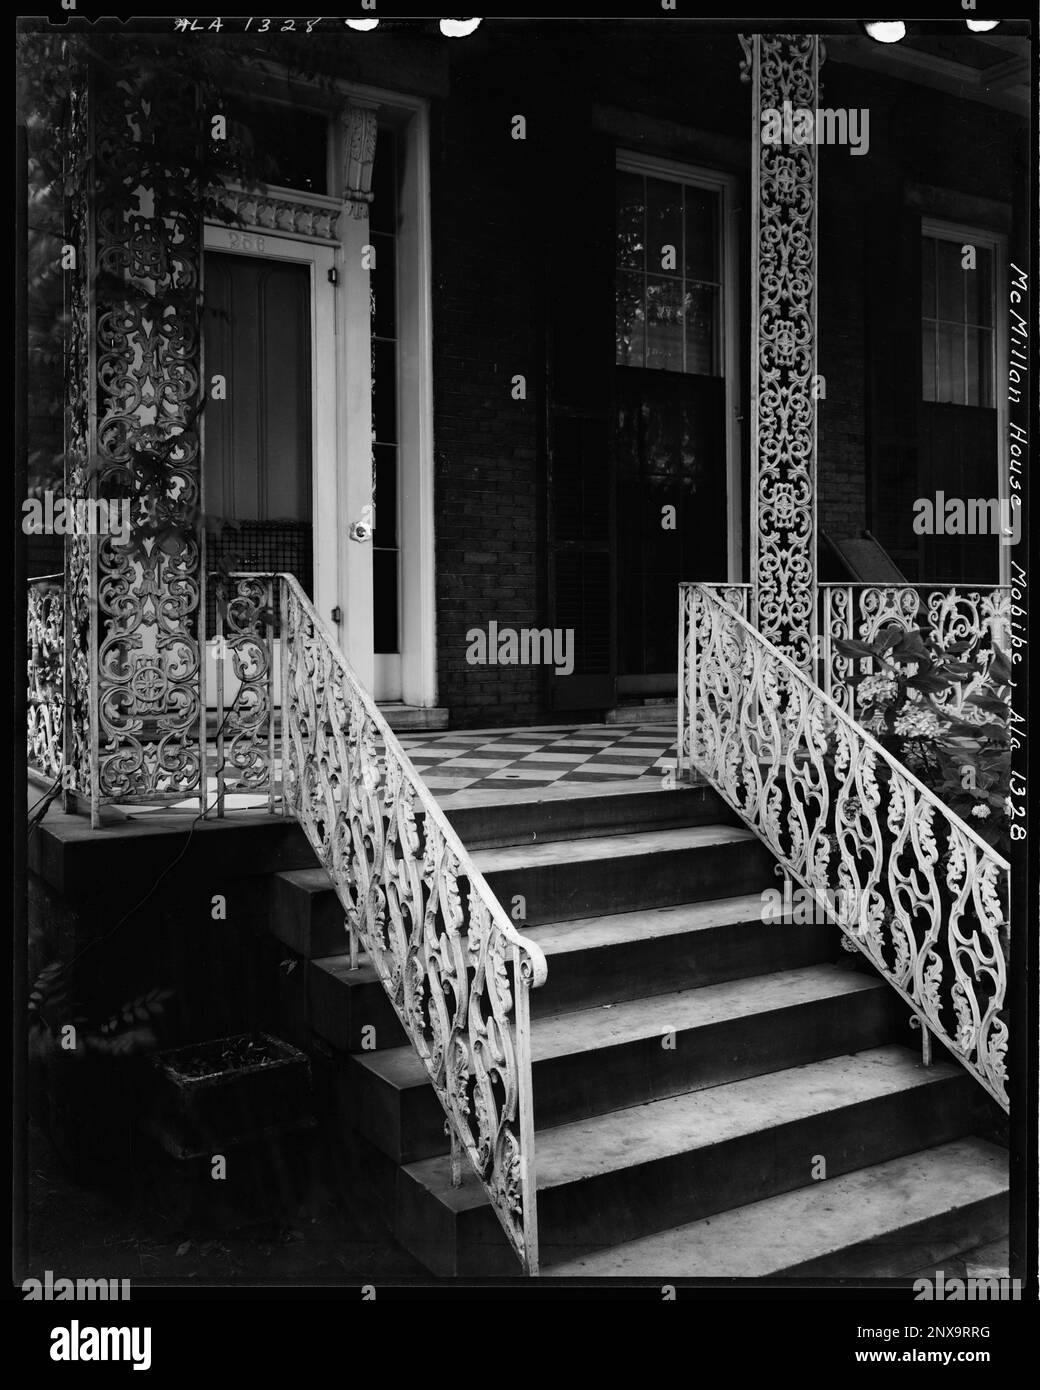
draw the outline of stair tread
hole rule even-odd
[[[536,1149],[538,1190],[548,1189],[650,1163],[875,1100],[966,1076],[956,1064],[939,1061],[927,1069],[913,1052],[896,1044],[831,1058],[638,1105],[539,1131]],[[442,1155],[407,1165],[407,1171],[456,1211],[483,1204],[485,1194],[475,1175],[466,1170],[461,1188],[451,1188],[449,1159]]]
[[[969,1137],[825,1180],[544,1269],[547,1277],[734,1277],[757,1278],[774,1276],[860,1243],[891,1236],[908,1227],[1008,1192],[1007,1154],[983,1139]]]
[[[670,1029],[678,1033],[834,997],[887,989],[885,982],[838,965],[826,964],[740,979],[664,995],[658,995],[597,1008],[552,1015],[532,1021],[532,1060],[592,1050],[641,1038],[658,1037]]]
[[[527,843],[522,845],[476,850],[471,856],[476,866],[483,874],[565,863],[585,862],[673,852],[690,849],[709,849],[714,846],[749,841],[758,843],[756,837],[746,829],[722,825],[708,825],[614,834],[577,839]]]
[[[710,985],[699,988],[617,1003],[610,1006],[573,1011],[532,1019],[532,1061],[539,1062],[660,1036],[672,1028],[677,1033],[763,1013],[799,1006],[825,999],[888,989],[882,980],[854,972],[842,965],[824,964]],[[371,1072],[399,1087],[423,1086],[427,1081],[427,1070],[410,1045],[359,1056],[357,1060]]]
[[[311,892],[322,890],[333,891],[332,884],[327,871],[320,866],[313,868],[296,869],[279,871],[274,877]]]
[[[574,783],[524,786],[482,785],[438,795],[440,806],[453,811],[478,808],[490,811],[530,806],[550,807],[557,803],[604,802],[620,803],[636,817],[641,813],[638,798],[645,795],[658,796],[665,792],[680,806],[691,803],[706,791],[703,785],[687,784],[665,788],[661,783],[646,779],[628,779],[620,781],[607,781],[585,784]]]
[[[540,947],[547,957],[633,941],[643,941],[762,920],[762,894],[752,893],[732,897],[554,922],[524,928],[524,933]]]
[[[310,964],[313,968],[340,980],[347,986],[377,984],[381,983],[377,970],[366,953],[359,953],[357,970],[351,970],[349,950],[340,953],[311,959]]]

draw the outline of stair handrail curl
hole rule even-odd
[[[844,933],[843,946],[861,950],[910,1007],[928,1061],[934,1035],[1006,1111],[1008,1030],[1004,1007],[1009,953],[1009,863],[717,592],[719,586],[683,583],[678,594],[683,715],[679,736],[679,767],[694,765]]]
[[[538,1241],[529,1001],[529,991],[545,983],[548,965],[539,946],[516,929],[336,641],[293,575],[281,574],[280,582],[283,808],[300,823],[344,906],[354,968],[363,946],[446,1112],[454,1186],[461,1184],[460,1152],[466,1154],[525,1272],[538,1273]]]

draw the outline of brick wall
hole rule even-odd
[[[510,137],[510,117],[517,108],[507,100],[468,94],[464,90],[435,114],[433,144],[434,364],[437,608],[440,702],[449,706],[456,726],[488,721],[526,722],[544,703],[544,676],[537,668],[466,665],[467,631],[495,620],[502,626],[539,626],[544,619],[544,568],[539,521],[544,494],[539,451],[540,348],[534,289],[539,277],[537,227],[526,144]],[[512,378],[525,376],[527,400],[513,400]]]

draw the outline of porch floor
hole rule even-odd
[[[675,766],[675,730],[658,726],[584,724],[402,735],[401,744],[432,791],[444,793],[476,788],[541,787],[650,779],[657,781]]]
[[[640,791],[676,768],[676,738],[674,728],[655,725],[562,724],[458,731],[416,731],[397,735],[404,749],[432,792],[442,798],[458,792],[478,790],[501,791],[511,788],[572,788],[609,783],[637,784]],[[119,811],[135,817],[180,810],[198,813],[198,796],[173,805],[124,805]],[[268,805],[267,792],[252,794],[229,790],[224,801],[228,811],[262,809]],[[216,779],[209,778],[208,800],[212,804],[216,797]]]

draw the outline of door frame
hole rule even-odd
[[[337,238],[251,226],[240,229],[207,219],[203,249],[266,255],[311,264],[312,300],[313,519],[314,599],[318,612],[334,632],[362,684],[378,698],[373,635],[371,544],[349,539],[351,522],[363,520],[372,500],[370,333],[368,270],[362,265],[362,251],[368,242],[368,216],[353,216],[344,196],[344,129],[338,113],[351,101],[376,108],[378,121],[398,127],[405,167],[401,198],[402,227],[399,232],[399,436],[400,654],[389,663],[399,668],[400,699],[411,706],[437,706],[436,587],[434,497],[431,216],[429,153],[429,103],[425,99],[337,79],[334,95],[296,83],[295,100],[328,114],[328,195],[270,186],[262,191],[259,202],[278,199],[337,219]],[[334,269],[336,284],[328,284],[327,270]]]
[[[740,252],[738,195],[740,186],[738,176],[707,167],[621,148],[616,151],[615,170],[676,180],[719,194],[717,234],[719,284],[722,297],[719,350],[724,383],[724,413],[726,520],[726,575],[718,578],[737,583],[743,578],[742,467],[739,295],[739,264]],[[619,671],[615,678],[616,698],[658,694],[675,689],[671,671],[628,676]],[[616,538],[613,550],[618,555]]]
[[[336,575],[328,560],[335,555],[338,433],[336,402],[342,386],[342,373],[336,350],[336,301],[327,271],[337,268],[339,249],[332,243],[308,242],[253,229],[242,230],[207,221],[204,231],[204,251],[305,264],[310,270],[311,371],[311,465],[314,605],[328,621],[328,610],[336,603]],[[206,469],[202,469],[202,499],[206,507]],[[208,364],[204,364],[204,379],[209,390]],[[203,413],[203,451],[206,419]]]
[[[434,478],[433,342],[431,201],[428,102],[360,85],[351,89],[353,97],[377,105],[380,122],[396,127],[405,172],[399,194],[400,224],[397,235],[397,387],[398,433],[397,526],[399,561],[399,654],[374,655],[371,688],[378,699],[398,699],[408,706],[435,707],[437,702],[436,593]]]

